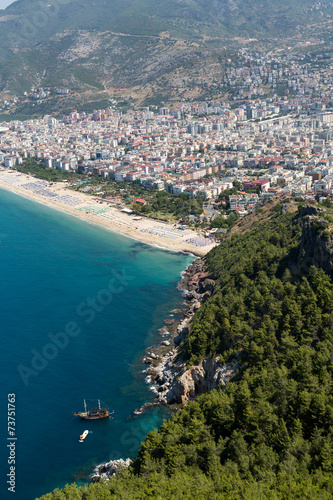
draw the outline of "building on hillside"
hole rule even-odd
[[[141,198],[136,198],[134,201],[134,203],[138,204],[143,206],[147,204],[147,201]]]
[[[260,189],[260,191],[265,192],[267,192],[270,187],[270,181],[265,179],[258,179],[258,180],[246,182],[244,184],[244,191],[246,191],[250,189],[256,189],[258,186]]]

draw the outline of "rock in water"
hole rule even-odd
[[[131,459],[127,458],[126,460],[120,459],[116,460],[112,460],[108,463],[102,464],[97,468],[98,473],[93,475],[91,479],[95,482],[100,480],[104,481],[108,481],[110,477],[118,473],[119,471],[129,467],[131,463]]]

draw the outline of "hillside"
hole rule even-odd
[[[181,89],[188,90],[191,82],[207,84],[214,78],[219,79],[224,73],[225,62],[239,45],[251,43],[275,47],[302,40],[309,34],[315,38],[320,36],[320,27],[331,30],[332,2],[316,4],[313,0],[280,1],[234,0],[166,0],[129,0],[122,2],[99,0],[92,1],[60,0],[45,5],[35,0],[19,0],[0,12],[1,39],[0,44],[0,91],[21,92],[37,85],[66,86],[79,93],[88,90],[136,87],[137,93],[153,97],[162,93],[165,86],[169,87],[164,96],[166,102],[173,92],[171,82],[175,88],[175,93],[180,97]]]
[[[181,412],[177,412],[157,430],[150,433],[142,444],[137,458],[129,470],[103,483],[77,488],[73,485],[60,492],[43,496],[42,500],[61,499],[129,498],[134,499],[258,499],[330,499],[333,493],[333,399],[332,330],[333,312],[332,253],[333,243],[327,215],[312,208],[305,208],[281,215],[278,204],[270,213],[265,222],[254,224],[252,229],[228,238],[208,254],[205,263],[215,282],[214,291],[195,315],[188,335],[180,347],[180,353],[187,361],[189,369],[204,358],[220,355],[219,364],[239,363],[237,373],[224,390],[220,388],[189,402]]]
[[[229,35],[228,31],[235,30],[235,35],[252,36],[269,32],[290,34],[293,29],[301,23],[318,21],[322,15],[315,7],[319,5],[311,0],[275,1],[241,0],[195,0],[191,1],[185,0],[127,0],[121,3],[114,0],[95,0],[91,2],[74,0],[63,0],[41,7],[40,1],[32,0],[18,0],[2,12],[9,19],[2,21],[12,28],[16,23],[28,27],[27,17],[31,19],[31,24],[40,25],[35,37],[39,40],[64,31],[81,29],[102,31],[107,30],[139,35],[158,35],[161,31],[168,30],[173,34],[181,33],[189,35],[202,34],[206,30],[212,30],[221,36]],[[330,2],[320,3],[320,12],[330,14]],[[52,25],[46,26],[46,16],[54,18]],[[28,36],[28,29],[21,34]],[[45,16],[40,15],[44,10]]]

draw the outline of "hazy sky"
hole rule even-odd
[[[4,9],[5,8],[12,3],[13,3],[14,0],[0,0],[0,9]]]

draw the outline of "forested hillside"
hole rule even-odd
[[[190,333],[179,349],[190,365],[209,355],[221,354],[221,363],[238,359],[240,366],[237,376],[222,390],[214,391],[188,403],[184,409],[147,436],[131,469],[103,484],[99,483],[77,488],[73,485],[41,497],[44,499],[192,499],[328,499],[333,497],[333,369],[332,358],[333,336],[333,286],[331,277],[322,270],[311,265],[310,257],[299,251],[303,220],[309,216],[302,213],[280,215],[276,209],[269,220],[244,234],[236,234],[219,245],[207,256],[207,267],[218,278],[214,293],[195,315]],[[330,242],[325,225],[316,223],[314,229],[318,238]]]

